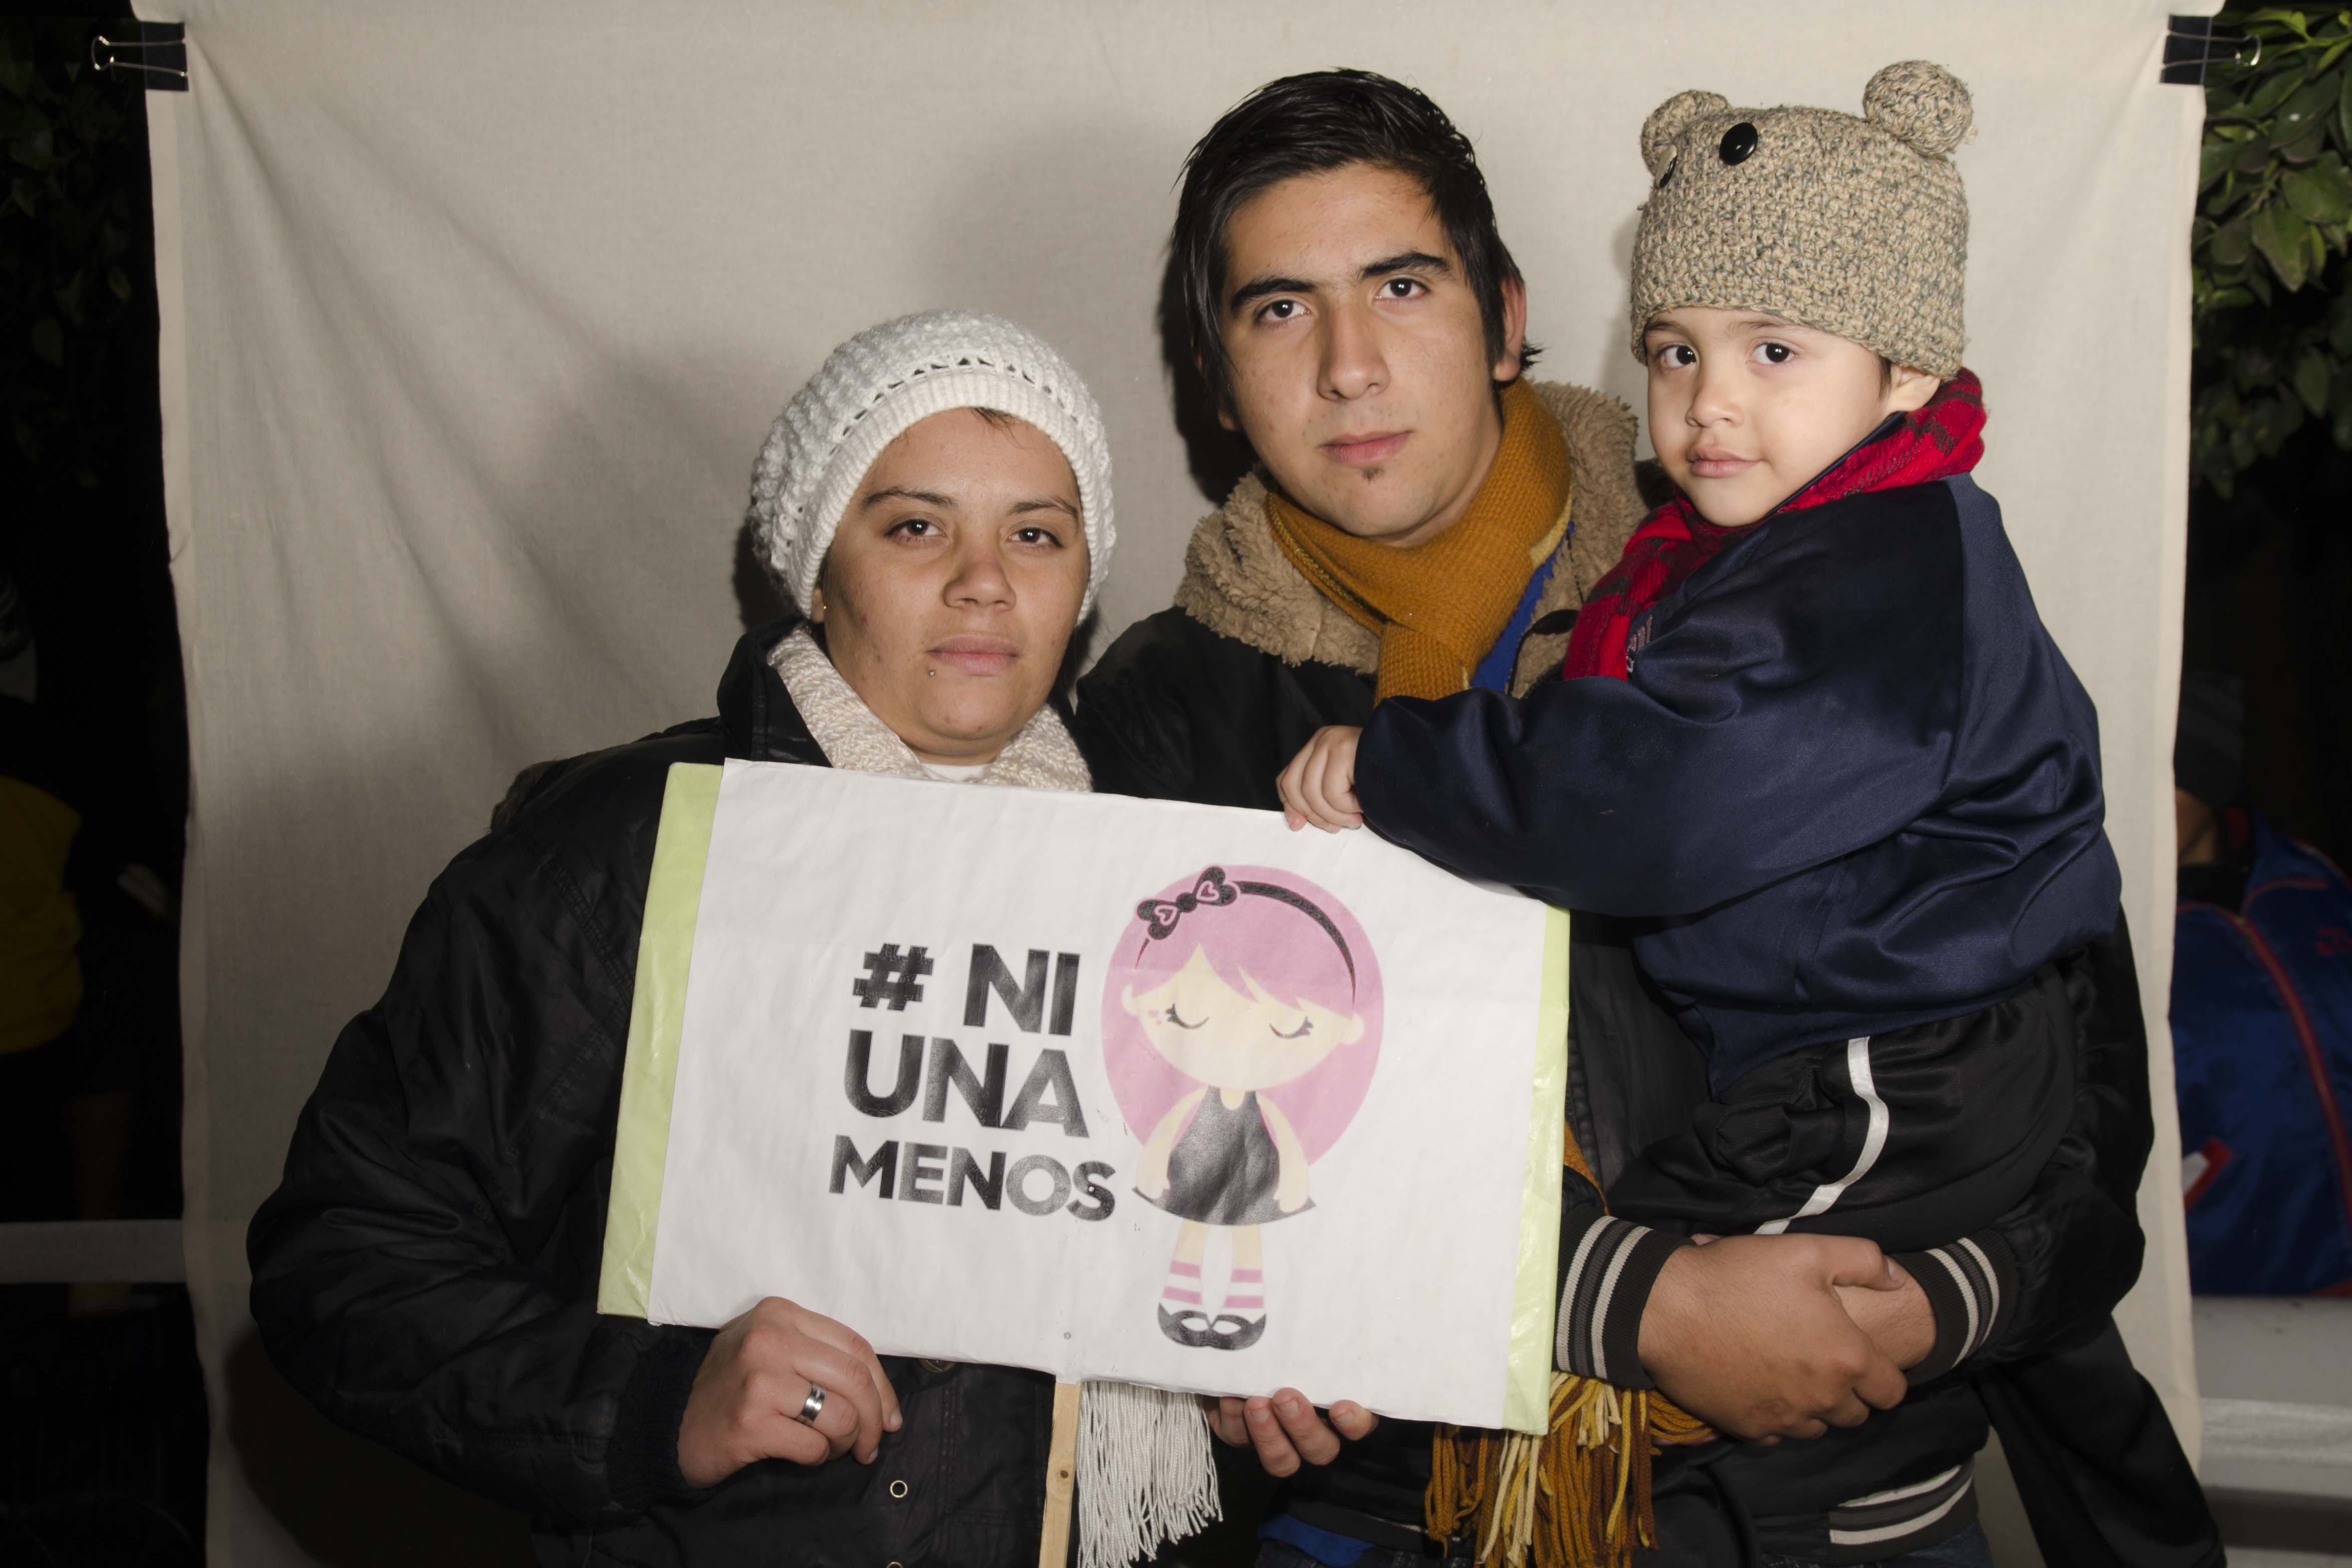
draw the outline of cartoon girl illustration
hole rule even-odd
[[[1329,894],[1296,875],[1258,867],[1212,867],[1138,905],[1106,984],[1104,1038],[1108,1072],[1130,1126],[1146,1134],[1134,1182],[1138,1195],[1182,1219],[1158,1311],[1162,1332],[1184,1346],[1239,1350],[1257,1342],[1267,1322],[1260,1227],[1313,1207],[1308,1168],[1339,1135],[1361,1102],[1376,1058],[1381,1022],[1381,982],[1369,942],[1354,918]],[[1207,1312],[1202,1269],[1211,1226],[1231,1232],[1230,1272],[1219,1311]]]

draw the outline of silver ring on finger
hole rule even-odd
[[[812,1383],[798,1413],[798,1418],[803,1422],[814,1425],[824,1406],[827,1395],[824,1388]]]

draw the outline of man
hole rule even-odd
[[[1379,699],[1486,688],[1518,694],[1557,672],[1575,613],[1640,520],[1631,411],[1597,392],[1528,383],[1527,299],[1467,142],[1423,95],[1370,73],[1333,70],[1272,82],[1229,112],[1191,154],[1171,247],[1184,308],[1177,353],[1200,369],[1226,426],[1246,438],[1260,466],[1194,533],[1175,605],[1128,630],[1080,685],[1076,731],[1101,790],[1275,808],[1276,775],[1320,726],[1362,724]],[[1972,1313],[1997,1354],[2072,1339],[2104,1314],[2137,1273],[2139,1238],[2128,1207],[2145,1133],[2100,1121],[2117,1146],[2081,1156],[2122,1176],[2064,1217],[2078,1246],[2062,1279],[2048,1236],[2020,1239],[2021,1286],[1997,1301],[1945,1288],[1937,1301],[1865,1240],[1816,1235],[1733,1237],[1708,1247],[1645,1247],[1611,1272],[1612,1295],[1561,1317],[1615,1349],[1612,1379],[1661,1391],[1727,1436],[1811,1439],[1902,1402],[1905,1366],[1927,1361],[1951,1324]],[[1326,1417],[1289,1390],[1223,1405],[1215,1424],[1288,1482],[1266,1560],[1351,1565],[1370,1552],[1420,1555],[1429,1432],[1339,1402]],[[1618,929],[1580,916],[1572,963],[1570,1127],[1604,1191],[1635,1152],[1685,1129],[1707,1090],[1697,1052],[1643,986]],[[1685,1532],[1692,1561],[1711,1561],[1747,1527],[1662,1458],[1658,1505],[1662,1540]]]

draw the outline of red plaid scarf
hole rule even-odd
[[[1562,670],[1569,679],[1598,674],[1623,679],[1630,669],[1627,645],[1633,619],[1670,593],[1749,528],[1719,528],[1698,516],[1687,497],[1679,495],[1648,517],[1628,542],[1619,563],[1595,584],[1573,626]],[[1781,503],[1768,518],[1867,492],[1929,482],[1971,470],[1984,453],[1981,433],[1986,419],[1979,382],[1964,368],[1919,409],[1906,415],[1889,434],[1862,445]]]

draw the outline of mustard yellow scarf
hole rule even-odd
[[[1502,393],[1503,434],[1494,462],[1464,518],[1433,540],[1404,549],[1355,537],[1270,490],[1267,501],[1273,536],[1285,555],[1333,603],[1381,637],[1375,700],[1396,695],[1435,698],[1465,689],[1472,672],[1500,635],[1518,604],[1530,574],[1556,549],[1566,530],[1572,488],[1567,442],[1557,422],[1524,382],[1514,382]]]

